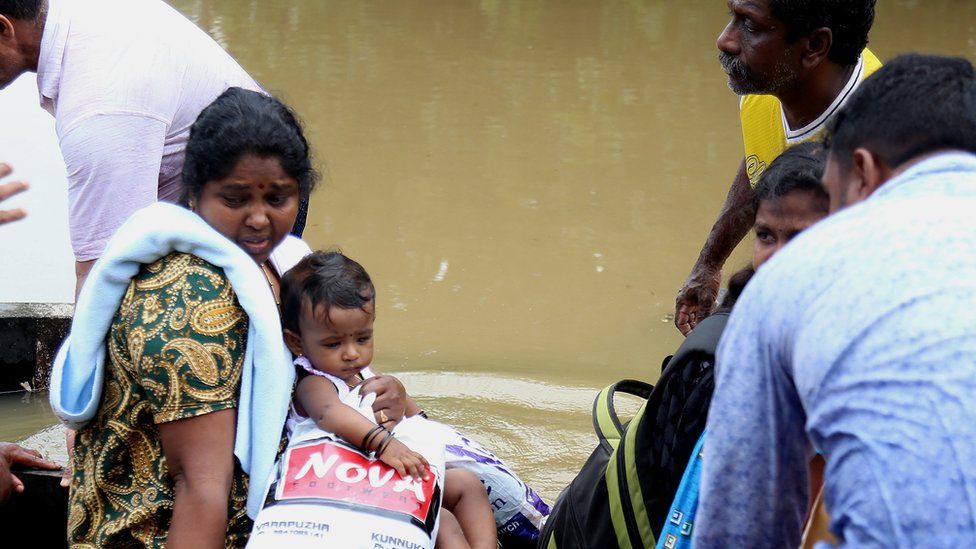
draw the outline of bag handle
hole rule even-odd
[[[594,429],[601,443],[607,443],[615,450],[624,431],[624,426],[620,421],[614,406],[614,397],[617,392],[633,395],[646,400],[653,389],[653,385],[637,380],[625,379],[605,387],[594,399],[592,413]]]

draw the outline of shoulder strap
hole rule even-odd
[[[620,445],[626,430],[615,410],[613,399],[617,392],[622,392],[647,399],[653,390],[653,386],[644,382],[629,379],[617,382],[603,389],[594,400],[593,411],[594,428],[600,440],[600,444],[605,446],[611,455],[605,475],[605,480],[608,492],[608,501],[612,525],[621,549],[629,547],[636,549],[640,544],[634,545],[630,543],[632,539],[628,532],[633,530],[632,523],[633,513],[629,505],[628,498],[621,493],[621,479],[618,474],[616,459]],[[646,407],[646,400],[631,423],[637,424]]]
[[[605,477],[609,498],[610,516],[620,549],[638,549],[644,547],[654,547],[656,543],[647,512],[643,507],[643,497],[640,483],[636,481],[636,459],[634,455],[636,429],[627,429],[615,446],[608,462]],[[647,411],[646,401],[632,420],[631,425],[639,425]]]
[[[627,379],[619,381],[604,388],[595,398],[592,411],[594,429],[601,443],[608,443],[611,451],[616,448],[623,433],[624,428],[615,410],[614,397],[617,392],[634,395],[644,399],[648,397],[653,389],[653,385],[640,381]]]
[[[619,547],[623,549],[637,549],[643,547],[654,547],[656,543],[651,517],[645,504],[645,499],[638,473],[637,439],[639,429],[627,428],[613,446],[613,451],[608,463],[605,477],[609,498],[610,514]],[[714,354],[722,332],[728,319],[728,313],[717,313],[703,320],[682,344],[663,370],[659,384],[683,365],[686,360],[698,354]],[[633,419],[630,425],[640,425],[646,415],[652,414],[645,402]]]

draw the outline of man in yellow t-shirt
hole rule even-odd
[[[675,324],[685,335],[711,311],[721,279],[721,268],[731,252],[755,222],[754,187],[766,166],[788,146],[820,136],[827,122],[864,78],[880,66],[878,59],[865,47],[874,16],[875,0],[728,0],[731,20],[718,38],[719,59],[728,76],[728,86],[741,97],[740,108],[745,154],[722,209],[708,236],[697,261],[676,299]]]

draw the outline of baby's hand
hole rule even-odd
[[[402,478],[411,477],[417,479],[428,480],[429,476],[426,468],[430,465],[426,459],[420,454],[409,449],[405,444],[394,438],[392,438],[380,456],[380,460],[396,470]]]

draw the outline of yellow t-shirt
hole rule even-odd
[[[768,165],[788,147],[820,136],[831,116],[839,110],[861,81],[881,67],[881,62],[870,50],[865,49],[860,57],[850,80],[832,104],[822,115],[805,127],[795,130],[788,130],[780,101],[773,95],[748,95],[743,97],[740,103],[740,116],[743,135],[747,173],[753,189]]]

